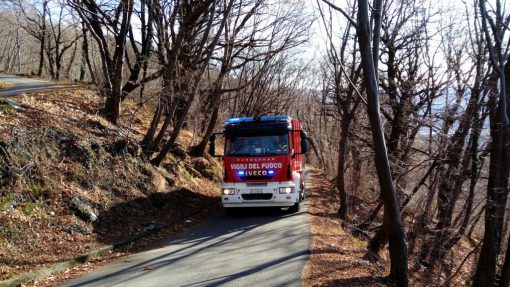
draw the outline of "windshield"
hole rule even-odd
[[[260,136],[241,136],[229,139],[227,142],[226,151],[227,155],[236,155],[240,156],[253,155],[279,155],[288,154],[289,148],[288,137],[287,133],[282,135]]]

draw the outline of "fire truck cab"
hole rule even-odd
[[[228,212],[237,208],[248,207],[290,207],[288,211],[295,212],[299,211],[300,203],[305,197],[304,174],[304,155],[308,150],[307,134],[302,129],[299,121],[288,116],[263,116],[259,117],[228,118],[225,124],[223,134],[225,138],[223,161],[224,167],[224,181],[221,188],[221,202]],[[216,133],[210,139],[210,154],[214,155],[215,147]]]

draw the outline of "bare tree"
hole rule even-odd
[[[114,7],[104,6],[91,0],[73,0],[69,2],[78,13],[97,43],[101,57],[103,74],[105,83],[103,90],[105,100],[104,113],[107,119],[116,124],[119,118],[121,110],[121,103],[123,96],[122,91],[122,87],[124,75],[124,62],[126,50],[126,43],[131,23],[134,6],[134,0],[120,0],[117,4],[107,3]],[[110,49],[110,33],[112,34],[114,45],[113,53]]]
[[[190,27],[180,27],[180,32],[184,30],[183,36],[185,40],[182,47],[183,51],[180,60],[183,70],[175,70],[178,72],[182,72],[184,76],[172,84],[177,84],[172,88],[182,95],[189,95],[186,97],[177,97],[172,104],[174,106],[169,111],[173,111],[167,115],[167,120],[172,117],[178,106],[182,104],[183,108],[176,121],[175,126],[170,137],[163,146],[159,153],[151,162],[156,165],[162,164],[161,163],[175,143],[198,91],[204,73],[209,63],[221,34],[224,28],[233,4],[233,0],[227,2],[218,26],[216,32],[208,45],[209,34],[212,29],[215,17],[215,13],[218,3],[214,0],[212,1],[204,1],[197,7],[193,7],[189,4],[181,8],[189,14],[183,15],[183,23],[186,25],[187,17],[191,17],[195,20],[190,22]],[[200,29],[199,22],[200,16],[205,17],[204,26],[205,32],[202,34],[198,34],[198,39],[193,37],[195,29]],[[192,40],[197,41],[198,46],[192,47]],[[159,134],[164,134],[165,130],[161,130]],[[190,51],[194,48],[199,50]]]
[[[36,75],[40,77],[42,74],[45,61],[44,59],[47,37],[47,18],[49,14],[49,7],[50,0],[43,0],[39,3],[37,2],[26,5],[28,4],[20,0],[12,0],[12,2],[17,11],[18,24],[30,35],[36,39],[39,43],[39,62]]]
[[[407,250],[402,220],[392,178],[386,145],[380,116],[379,91],[377,65],[379,50],[381,20],[382,14],[382,0],[376,0],[373,4],[373,30],[370,24],[371,22],[368,11],[368,1],[364,0],[358,0],[357,23],[339,8],[327,1],[324,1],[341,12],[356,26],[359,44],[365,89],[367,93],[367,112],[371,128],[373,145],[375,153],[375,161],[384,207],[383,229],[386,235],[389,239],[389,248],[391,260],[390,278],[396,281],[397,286],[408,286],[407,269]]]
[[[258,97],[258,100],[251,101],[252,97],[248,96],[247,102],[264,103],[263,95],[274,99],[279,97],[272,92],[279,90],[270,84],[275,83],[281,87],[286,84],[282,81],[267,82],[276,79],[268,77],[280,75],[283,71],[282,61],[285,56],[279,57],[285,52],[303,43],[306,39],[307,22],[306,18],[296,21],[298,15],[302,15],[302,10],[291,3],[287,4],[268,4],[263,1],[257,0],[252,3],[248,2],[239,4],[234,10],[228,23],[225,28],[223,40],[218,43],[222,57],[213,57],[213,61],[219,61],[220,65],[219,71],[207,97],[206,105],[211,107],[212,112],[207,129],[199,144],[191,150],[194,155],[202,155],[217,122],[222,94],[235,92],[235,104],[239,103],[242,95],[250,95]],[[235,113],[248,114],[267,113],[272,111],[258,108],[251,111],[243,110]],[[265,91],[256,89],[265,87]]]
[[[408,286],[407,271],[407,249],[404,237],[404,230],[401,216],[392,179],[387,151],[379,111],[379,96],[376,66],[374,56],[379,54],[372,51],[378,51],[379,38],[378,40],[379,31],[375,32],[372,39],[372,30],[370,26],[370,18],[368,14],[368,1],[364,0],[358,0],[357,28],[358,38],[362,63],[365,86],[367,93],[367,111],[371,127],[375,153],[375,162],[384,205],[384,213],[383,228],[385,229],[389,239],[389,246],[391,261],[391,266],[390,277],[395,280],[398,286]],[[374,27],[380,27],[382,4],[382,0],[376,0],[374,4],[374,11],[379,14],[374,16]]]
[[[480,0],[479,4],[482,26],[489,52],[491,65],[499,78],[499,90],[491,93],[489,103],[491,144],[490,151],[489,176],[487,190],[487,205],[485,213],[485,228],[482,247],[480,253],[475,275],[473,277],[473,286],[496,286],[497,261],[500,251],[500,247],[503,235],[502,233],[505,208],[509,191],[508,182],[510,167],[510,147],[509,143],[510,137],[508,126],[508,116],[509,112],[507,103],[510,96],[507,86],[510,82],[510,60],[505,52],[504,34],[510,18],[505,16],[501,1],[496,1],[496,9],[492,11],[493,15],[489,14],[486,8],[486,1]]]
[[[74,46],[76,52],[76,42],[83,36],[77,31],[75,23],[70,22],[66,22],[66,19],[70,18],[66,10],[67,6],[63,3],[53,3],[51,9],[51,13],[48,13],[47,20],[48,21],[46,35],[46,41],[45,51],[48,62],[49,71],[52,79],[60,80],[63,66],[64,55],[68,50]],[[72,54],[69,67],[75,58]]]
[[[349,40],[353,37],[352,33],[353,27],[352,23],[348,23],[344,31],[339,48],[336,47],[333,38],[333,28],[332,26],[331,13],[328,21],[324,13],[319,5],[322,20],[328,36],[328,63],[326,64],[331,72],[325,79],[329,81],[327,89],[325,90],[336,105],[339,116],[338,120],[340,124],[340,132],[338,146],[338,159],[336,181],[336,185],[339,193],[340,203],[338,214],[341,219],[347,219],[348,211],[348,196],[345,184],[345,176],[348,151],[348,147],[349,131],[356,114],[357,107],[361,101],[361,95],[358,86],[361,74],[361,67],[358,58],[358,56],[355,44],[351,51],[347,51],[347,47]],[[347,63],[347,57],[346,53],[350,53],[350,63]],[[355,7],[353,7],[352,14],[355,14]]]

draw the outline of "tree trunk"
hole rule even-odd
[[[45,43],[45,37],[44,33],[46,32],[42,32],[41,41],[40,39],[39,56],[39,62],[38,66],[37,75],[39,77],[43,76],[42,75],[44,64]]]
[[[400,211],[393,184],[385,141],[380,117],[379,96],[378,92],[377,73],[375,70],[373,55],[370,49],[371,45],[371,41],[370,20],[368,14],[368,0],[358,0],[358,29],[357,31],[361,56],[364,75],[364,81],[367,93],[367,110],[371,128],[375,154],[375,163],[377,171],[382,198],[384,203],[385,223],[382,228],[387,228],[389,241],[389,247],[391,262],[390,278],[394,280],[399,287],[408,287],[407,266],[407,249],[404,237],[404,231]],[[375,5],[376,9],[381,9],[382,3]]]
[[[508,238],[508,242],[506,251],[505,260],[503,265],[500,279],[499,283],[499,287],[509,287],[510,285],[510,235]]]
[[[77,49],[78,44],[76,43],[75,43],[73,51],[66,69],[65,72],[65,76],[67,80],[72,80],[71,77],[71,72],[73,65],[74,67],[74,62],[76,55]]]
[[[214,88],[211,95],[209,95],[210,100],[213,107],[213,111],[206,130],[204,135],[198,145],[190,149],[190,154],[196,156],[203,156],[205,153],[206,147],[209,140],[214,131],[217,121],[219,114],[219,110],[221,103],[222,91],[224,78],[227,71],[227,67],[223,66],[217,79]]]
[[[481,218],[482,218],[482,214],[484,213],[486,206],[485,204],[480,210],[476,216],[475,215],[474,220],[467,234],[467,237],[472,238],[472,234],[474,231],[474,230],[478,224]]]
[[[38,77],[41,77],[44,65],[44,54],[45,50],[46,32],[46,16],[48,1],[43,1],[42,10],[43,8],[42,15],[42,19],[40,37],[39,58],[39,62],[37,74]]]
[[[217,44],[220,36],[225,26],[229,14],[233,4],[233,0],[231,0],[225,10],[223,16],[223,18],[215,36],[207,48],[201,47],[204,49],[202,54],[206,56],[200,67],[195,71],[195,75],[191,79],[191,90],[186,89],[189,93],[189,98],[185,100],[184,105],[175,123],[175,127],[169,139],[165,144],[160,152],[151,162],[153,165],[159,166],[175,143],[178,137],[186,119],[192,104],[197,94],[203,75],[214,52],[214,48]],[[213,18],[214,10],[211,13],[210,21],[205,33],[207,35],[211,27]],[[175,104],[176,107],[180,103]],[[187,87],[190,87],[188,83]]]
[[[447,251],[453,246],[445,246],[447,242],[454,244],[456,240],[449,240],[453,236],[452,229],[452,222],[454,210],[462,190],[462,185],[466,175],[466,171],[469,167],[469,152],[471,145],[464,148],[466,144],[466,138],[472,125],[473,119],[478,109],[479,97],[478,93],[472,92],[466,110],[461,119],[458,127],[453,136],[444,156],[444,161],[448,166],[446,170],[439,179],[438,200],[438,222],[435,227],[435,235],[432,243],[429,248],[431,260],[443,259]],[[461,156],[464,152],[464,158]]]
[[[160,101],[157,106],[149,127],[146,134],[145,135],[140,144],[144,153],[146,153],[149,149],[149,148],[152,143],[153,138],[156,132],[158,124],[159,124],[162,113],[165,108],[163,103]]]
[[[147,154],[150,157],[158,148],[158,147],[163,140],[170,125],[174,116],[177,105],[177,104],[180,99],[174,99],[174,101],[168,107],[165,119],[159,132],[155,139],[150,143]]]
[[[213,133],[216,125],[219,114],[219,106],[215,106],[212,113],[205,133],[201,141],[198,145],[194,147],[190,150],[190,154],[194,155],[195,156],[202,156],[206,153],[205,152],[209,139]]]
[[[196,93],[197,87],[193,93],[190,97],[186,102],[182,112],[177,120],[175,127],[169,139],[165,144],[160,152],[151,162],[153,165],[159,166],[168,153],[175,143],[178,137],[183,126],[189,110],[194,99]]]
[[[358,193],[359,185],[361,180],[361,176],[362,164],[360,156],[360,151],[357,149],[358,148],[354,146],[350,149],[351,153],[351,157],[353,166],[352,167],[352,177],[351,182],[352,182],[351,186],[352,186],[351,206],[354,207],[354,206],[357,202],[358,198]]]
[[[344,113],[345,115],[341,125],[341,131],[339,143],[338,160],[337,174],[337,178],[336,183],[339,195],[340,201],[340,205],[338,210],[338,214],[339,218],[343,220],[347,219],[348,207],[347,197],[347,193],[345,187],[345,170],[347,150],[347,145],[348,135],[350,124],[351,119],[347,119],[348,115]]]
[[[483,238],[483,242],[475,274],[473,278],[473,286],[494,286],[496,273],[497,259],[499,255],[502,236],[503,222],[508,190],[508,179],[509,169],[508,148],[505,148],[505,144],[508,139],[503,127],[501,105],[498,105],[496,121],[491,124],[491,135],[492,141],[490,151],[489,175],[487,191],[487,204],[485,214],[485,230]]]
[[[502,237],[504,215],[508,193],[508,181],[510,165],[510,147],[508,143],[510,135],[505,124],[508,118],[507,101],[510,97],[507,88],[510,83],[510,60],[501,54],[504,49],[501,42],[496,40],[493,45],[493,37],[498,39],[505,28],[495,24],[493,19],[488,20],[489,15],[486,9],[486,1],[479,1],[479,6],[483,31],[485,35],[491,61],[492,67],[496,72],[499,79],[499,93],[490,94],[488,106],[490,114],[490,134],[491,138],[489,172],[487,190],[487,201],[485,213],[485,228],[482,247],[473,280],[473,286],[495,286],[496,277],[496,271]],[[502,4],[497,1],[498,8]],[[496,13],[495,17],[502,17]],[[489,31],[490,23],[492,35]]]
[[[111,90],[107,91],[106,96],[106,100],[103,112],[105,116],[112,124],[117,125],[121,110],[121,86],[122,76],[121,72],[117,73],[114,70],[111,74],[112,80]]]
[[[90,81],[95,84],[97,84],[96,78],[94,73],[89,54],[89,45],[88,41],[87,30],[85,25],[83,25],[82,28],[83,37],[82,50],[82,54],[83,60],[81,61],[85,61],[87,67],[89,72],[90,77]],[[80,77],[81,79],[81,74]],[[84,80],[83,78],[82,81]]]
[[[105,104],[104,111],[106,118],[114,124],[117,124],[121,111],[121,103],[123,96],[122,88],[124,59],[126,48],[126,39],[131,21],[131,18],[133,10],[134,0],[124,0],[122,11],[123,15],[119,33],[115,39],[116,47],[112,63],[113,64],[108,71],[111,83],[111,90],[107,94],[107,98]]]

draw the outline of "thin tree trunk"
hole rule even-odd
[[[338,158],[337,176],[336,185],[338,190],[340,201],[340,205],[338,210],[338,214],[339,218],[343,220],[347,219],[348,210],[347,193],[345,187],[345,167],[346,163],[347,147],[348,135],[351,119],[347,118],[349,116],[346,112],[344,118],[341,125],[341,130],[339,143]]]
[[[358,200],[358,192],[359,186],[361,179],[361,174],[362,164],[359,150],[354,146],[355,147],[351,147],[351,157],[353,165],[352,166],[352,176],[351,180],[352,192],[352,196],[351,205],[354,207]]]
[[[491,138],[489,172],[487,188],[487,201],[485,213],[485,228],[482,247],[473,280],[473,286],[495,286],[497,263],[501,244],[504,215],[508,193],[508,183],[510,164],[510,147],[506,144],[510,136],[506,125],[508,118],[507,102],[508,94],[507,88],[510,83],[510,61],[504,57],[502,53],[503,49],[501,39],[493,42],[492,36],[496,39],[501,36],[504,27],[494,24],[493,19],[488,20],[489,15],[486,9],[486,1],[479,1],[479,6],[483,31],[489,52],[492,67],[496,72],[499,79],[499,93],[489,97],[490,127],[490,134]],[[497,8],[495,17],[501,17],[501,3],[497,0]],[[489,30],[490,23],[492,35]]]
[[[44,53],[46,37],[46,16],[48,1],[43,1],[43,5],[42,7],[43,11],[42,16],[41,30],[40,35],[39,58],[39,62],[37,74],[38,77],[41,77],[42,75],[44,64]]]
[[[475,215],[474,220],[467,234],[467,237],[472,238],[472,234],[474,231],[474,230],[478,224],[481,218],[482,218],[482,214],[483,214],[486,208],[486,205],[484,205],[480,210],[476,216]]]
[[[364,75],[364,80],[367,93],[367,110],[371,128],[375,154],[375,163],[377,171],[381,193],[384,204],[384,217],[383,228],[386,228],[389,240],[389,247],[391,262],[390,277],[395,281],[397,286],[402,287],[408,287],[407,266],[407,249],[404,237],[404,230],[400,211],[393,183],[380,115],[379,98],[377,78],[377,72],[375,69],[373,55],[370,49],[371,45],[371,37],[370,20],[368,14],[368,0],[358,0],[358,29],[357,31]],[[379,11],[382,7],[382,1],[378,0],[374,5],[374,9]]]
[[[507,248],[506,251],[505,260],[502,268],[501,275],[499,283],[499,287],[509,287],[510,285],[510,235],[508,238]]]
[[[227,70],[225,66],[222,66],[222,70],[221,70],[217,80],[216,80],[214,88],[209,96],[213,109],[207,128],[199,144],[194,147],[190,148],[190,154],[197,156],[204,156],[205,152],[208,141],[214,131],[217,121],[219,114],[219,110],[221,103],[222,92],[221,90],[223,87],[223,81]]]
[[[209,139],[213,133],[218,119],[219,113],[219,105],[213,108],[213,111],[206,130],[204,135],[200,143],[190,151],[190,154],[192,154],[196,156],[204,156],[207,145]]]
[[[174,100],[170,105],[168,108],[166,116],[162,126],[158,134],[152,143],[150,144],[148,152],[146,154],[150,157],[157,149],[160,144],[163,140],[170,125],[174,116],[178,103],[179,99],[174,99]]]
[[[487,191],[487,205],[485,214],[485,230],[483,239],[483,243],[478,262],[476,272],[473,278],[473,286],[494,286],[495,282],[496,274],[497,259],[500,252],[500,246],[502,238],[503,221],[508,189],[508,157],[505,145],[506,136],[502,125],[501,112],[501,105],[498,105],[498,109],[495,123],[492,123],[491,130],[491,135],[492,141],[491,145],[489,171],[489,175]]]
[[[16,39],[17,58],[18,60],[18,74],[21,74],[21,47],[19,34],[19,30],[17,30]]]
[[[379,212],[383,206],[383,203],[380,199],[378,203],[378,204],[367,219],[357,226],[357,228],[362,229],[367,229],[371,223],[375,220]]]
[[[140,144],[145,154],[149,149],[149,147],[152,143],[153,138],[156,132],[162,113],[165,108],[162,102],[160,101],[157,106],[150,125],[148,130],[141,142]]]
[[[43,69],[44,65],[45,43],[46,36],[45,38],[45,32],[42,32],[42,35],[40,40],[39,55],[39,61],[37,73],[37,76],[40,77],[42,76]]]
[[[96,80],[95,74],[92,66],[89,54],[89,44],[88,39],[86,26],[84,24],[82,30],[83,36],[82,51],[84,60],[88,69],[90,77],[90,81],[95,84],[98,84]]]
[[[177,119],[174,129],[169,139],[165,144],[159,154],[151,161],[154,165],[159,166],[175,143],[178,137],[186,119],[190,108],[196,96],[204,73],[213,54],[214,49],[225,26],[229,14],[233,4],[233,0],[231,0],[223,15],[223,19],[217,32],[212,41],[208,46],[209,48],[202,47],[204,50],[204,54],[206,57],[202,65],[196,73],[191,82],[195,86],[193,86],[188,99],[185,102],[185,104]],[[210,30],[211,26],[207,26],[206,31]],[[205,42],[203,42],[204,46]]]
[[[70,76],[72,68],[74,65],[74,61],[76,56],[77,48],[77,42],[74,46],[73,52],[70,58],[69,63],[66,69],[65,74],[66,79],[71,80],[71,76]]]

